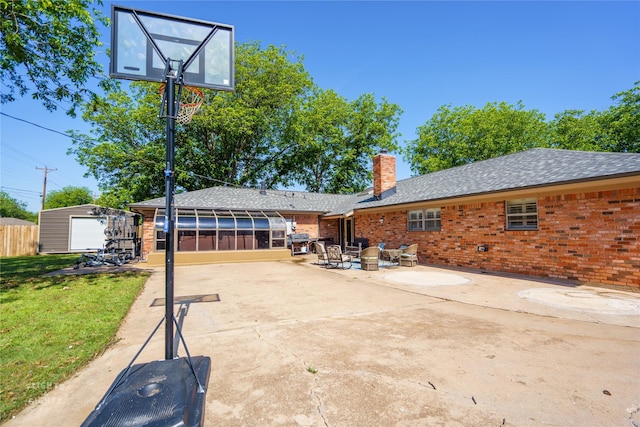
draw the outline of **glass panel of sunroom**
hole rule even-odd
[[[270,216],[269,219],[270,226],[272,230],[286,230],[286,221],[283,217],[279,216]]]
[[[271,244],[272,248],[284,248],[285,246],[285,230],[272,230],[272,239]]]
[[[196,251],[196,230],[178,230],[177,235],[177,251]]]
[[[235,219],[231,217],[218,217],[218,224],[217,222],[218,229],[232,230],[236,228],[235,223]]]
[[[185,228],[196,229],[197,225],[197,221],[196,214],[194,210],[189,210],[179,209],[177,213],[177,228]]]
[[[216,230],[200,229],[198,232],[198,251],[209,251],[216,250]]]
[[[236,242],[235,234],[235,230],[222,230],[218,232],[218,250],[236,250],[235,240]]]
[[[154,223],[154,228],[158,228],[161,229],[164,227],[165,217],[165,213],[164,209],[157,209],[155,214]]]
[[[254,218],[254,228],[256,229],[265,230],[269,230],[270,226],[270,223],[268,219],[263,217],[264,218]]]
[[[256,249],[268,249],[270,248],[269,239],[270,232],[267,230],[256,230],[255,233],[255,239]]]
[[[236,218],[236,224],[238,229],[253,229],[253,221],[249,218]]]
[[[237,245],[237,250],[250,250],[254,249],[254,241],[253,230],[238,230],[237,233],[236,243]]]
[[[216,217],[212,211],[204,210],[197,211],[198,223],[198,229],[217,229],[217,224]]]
[[[166,248],[166,234],[164,231],[160,230],[156,230],[155,233],[155,250],[158,251],[165,250]]]
[[[238,215],[237,217],[236,215],[236,225],[238,229],[253,229],[253,221],[252,221],[251,217],[246,216],[242,215],[242,216]]]

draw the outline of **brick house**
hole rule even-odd
[[[403,180],[396,181],[394,156],[382,152],[373,158],[373,188],[355,195],[336,195],[259,189],[216,187],[176,195],[177,221],[176,262],[219,262],[290,257],[285,235],[293,231],[344,245],[358,238],[367,238],[371,245],[384,242],[388,248],[417,242],[419,263],[469,268],[598,283],[640,287],[640,154],[585,152],[549,149],[533,149]],[[130,205],[133,210],[143,215],[143,252],[150,262],[159,263],[165,258],[162,233],[164,197]]]

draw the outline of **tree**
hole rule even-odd
[[[634,83],[634,87],[627,91],[617,93],[612,98],[616,103],[603,113],[605,126],[609,137],[608,142],[609,151],[621,152],[640,153],[640,81]]]
[[[91,190],[86,187],[66,186],[59,190],[50,191],[47,195],[45,201],[45,209],[51,209],[70,206],[74,206],[93,203],[94,199]]]
[[[567,110],[556,115],[550,125],[552,146],[556,148],[592,151],[627,152],[640,152],[640,82],[636,82],[632,89],[615,94],[612,98],[615,104],[604,111],[591,110],[588,114],[581,110]]]
[[[586,114],[581,110],[567,110],[563,112],[556,114],[554,118],[549,124],[551,135],[551,147],[561,149],[588,151],[606,151],[602,123],[602,113],[595,111]]]
[[[526,110],[520,101],[515,106],[501,101],[500,103],[489,103],[480,109],[471,106],[457,107],[443,106],[423,125],[418,128],[419,138],[409,142],[405,152],[405,158],[410,164],[413,171],[422,174],[475,162],[532,148],[548,146],[548,130],[544,115],[536,110]]]
[[[69,102],[68,113],[74,115],[75,109],[90,92],[86,87],[89,78],[98,75],[102,68],[95,58],[94,49],[101,45],[99,32],[95,24],[96,20],[107,26],[108,20],[96,9],[88,10],[92,0],[43,1],[26,0],[0,0],[0,78],[9,91],[0,95],[0,103],[4,104],[15,100],[16,92],[20,97],[30,93],[33,98],[41,101],[49,111],[57,110],[59,101]]]
[[[326,192],[331,186],[332,179],[335,175],[334,170],[335,162],[345,144],[346,126],[349,108],[347,100],[331,90],[324,91],[316,87],[294,114],[287,130],[288,138],[297,142],[296,153],[288,159],[288,167],[289,173],[293,180],[303,185],[307,191],[316,192]]]
[[[290,156],[297,146],[286,131],[293,114],[298,108],[303,97],[313,86],[311,78],[303,65],[302,58],[286,51],[284,47],[269,46],[264,50],[255,42],[238,45],[236,52],[236,89],[234,93],[207,91],[207,97],[199,115],[185,130],[187,137],[184,141],[190,146],[184,164],[190,171],[197,167],[214,180],[202,181],[191,177],[192,185],[190,189],[201,188],[222,183],[237,185],[254,185],[264,181],[269,188],[290,183],[286,168],[287,162],[282,160]]]
[[[236,46],[236,89],[234,93],[203,90],[205,101],[189,125],[179,126],[176,138],[176,191],[190,191],[218,185],[257,186],[263,182],[270,188],[302,183],[310,188],[326,191],[345,191],[362,187],[368,178],[369,168],[364,169],[376,147],[393,149],[399,108],[383,100],[379,105],[370,94],[349,103],[335,94],[329,95],[315,87],[301,60],[281,47],[270,46],[263,50],[256,42]],[[159,100],[157,83],[132,82],[126,91],[118,83],[105,95],[85,105],[83,118],[93,124],[92,135],[74,134],[74,145],[71,151],[98,181],[102,196],[114,208],[122,207],[128,203],[164,196],[165,142],[165,119],[158,119]],[[332,133],[332,153],[322,152],[324,159],[333,162],[324,177],[334,180],[329,184],[315,185],[303,180],[316,164],[311,159],[310,140],[304,133],[321,132]],[[322,125],[309,126],[309,112],[302,115],[301,110],[322,109],[322,115],[334,108],[334,123],[325,120]]]
[[[361,191],[371,180],[371,158],[382,149],[390,151],[398,149],[395,132],[401,111],[397,105],[388,103],[384,98],[379,105],[371,94],[363,94],[351,103],[331,90],[324,91],[317,88],[294,115],[291,130],[298,145],[296,153],[292,158],[290,172],[295,181],[305,186],[306,191],[334,193],[350,193]]]
[[[162,120],[158,119],[159,100],[157,83],[135,82],[129,86],[129,93],[121,88],[119,82],[103,97],[99,97],[84,106],[83,119],[93,125],[91,135],[84,135],[73,132],[74,145],[67,153],[75,154],[77,162],[88,168],[87,174],[95,177],[102,193],[99,200],[101,205],[116,208],[124,208],[127,203],[164,196],[165,130]],[[179,133],[177,139],[179,154],[184,140],[183,133]]]
[[[236,89],[234,93],[204,90],[205,100],[200,111],[188,126],[179,126],[176,138],[176,191],[194,190],[221,184],[238,185],[252,185],[265,180],[270,187],[287,181],[286,175],[279,169],[280,161],[293,147],[293,142],[283,137],[283,131],[301,96],[311,87],[312,83],[299,58],[293,56],[281,47],[270,46],[263,50],[256,42],[236,46]],[[165,120],[158,118],[159,105],[158,84],[145,82],[132,82],[127,92],[118,83],[103,97],[97,98],[85,106],[83,118],[94,125],[91,136],[75,134],[74,147],[70,150],[97,180],[104,197],[121,205],[164,195],[165,141]]]
[[[371,182],[372,176],[371,158],[382,150],[391,152],[399,149],[396,140],[399,135],[396,131],[402,110],[397,104],[389,103],[385,97],[378,105],[372,94],[365,94],[360,96],[350,104],[350,110],[348,117],[345,150],[339,158],[335,169],[336,175],[333,179],[333,185],[327,191],[335,193],[345,193],[361,191],[365,186]]]
[[[33,222],[37,222],[37,214],[26,210],[27,204],[11,197],[8,193],[0,190],[0,217],[21,219]]]

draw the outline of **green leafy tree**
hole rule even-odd
[[[90,135],[84,135],[73,132],[74,146],[69,150],[69,154],[75,154],[77,161],[88,169],[87,175],[93,176],[97,181],[102,194],[98,201],[99,205],[115,208],[124,208],[126,203],[164,196],[165,134],[164,123],[158,118],[159,104],[158,85],[145,82],[133,82],[127,91],[123,90],[118,83],[103,97],[99,97],[85,106],[84,120],[92,124],[93,128]],[[179,132],[177,140],[179,147],[177,151],[181,153],[184,135]]]
[[[310,189],[339,192],[362,188],[369,178],[369,158],[380,148],[395,149],[395,133],[400,109],[384,100],[377,104],[372,95],[364,95],[350,103],[331,92],[324,93],[315,87],[300,58],[280,47],[261,48],[258,43],[247,43],[236,46],[236,89],[233,93],[204,90],[205,102],[188,126],[179,125],[176,137],[176,183],[178,191],[190,191],[217,185],[256,186],[263,182],[270,188],[302,183]],[[106,206],[120,208],[128,203],[164,196],[165,140],[165,120],[158,118],[159,105],[158,84],[146,82],[132,82],[125,91],[118,83],[103,97],[97,98],[85,106],[83,118],[94,126],[90,135],[74,134],[74,147],[70,150],[98,181]],[[331,182],[306,182],[306,176],[316,165],[308,132],[330,134],[333,152],[318,151],[330,164],[322,176]],[[333,121],[324,120],[322,124],[310,125],[314,108],[323,109],[321,115],[331,115]]]
[[[178,191],[198,189],[222,184],[239,185],[253,185],[264,180],[270,186],[285,182],[287,178],[279,168],[281,158],[293,149],[293,143],[283,137],[283,131],[301,96],[311,87],[312,83],[299,58],[294,57],[282,48],[271,46],[263,50],[256,42],[236,46],[236,91],[232,93],[204,90],[205,102],[190,124],[178,127],[176,138],[176,185]],[[74,147],[70,150],[98,181],[103,197],[109,199],[111,207],[123,207],[126,203],[164,196],[165,140],[166,120],[157,118],[160,105],[157,83],[133,82],[125,92],[118,83],[106,95],[86,105],[84,119],[94,125],[91,136],[75,134]]]
[[[630,90],[617,93],[611,99],[616,103],[603,113],[604,128],[605,126],[608,136],[608,151],[621,152],[640,153],[640,80]]]
[[[288,159],[290,176],[305,187],[307,191],[316,192],[328,192],[334,175],[336,162],[345,144],[346,129],[349,106],[347,100],[331,90],[323,91],[316,87],[294,114],[287,130],[288,138],[297,142],[296,153]]]
[[[45,209],[51,209],[63,207],[74,206],[85,204],[90,204],[94,202],[94,198],[90,189],[86,187],[66,186],[61,189],[48,192],[45,201]]]
[[[292,155],[297,143],[286,132],[293,113],[298,109],[303,96],[312,88],[312,80],[303,65],[302,58],[286,51],[284,47],[269,46],[262,50],[257,42],[252,42],[236,46],[236,89],[233,93],[208,91],[201,112],[185,130],[186,153],[184,168],[215,179],[203,181],[196,176],[184,177],[192,182],[189,189],[201,188],[224,183],[235,185],[255,185],[261,181],[271,188],[280,184],[286,185],[290,183],[286,169],[288,163],[282,160]]]
[[[317,88],[296,113],[290,129],[299,145],[290,168],[290,172],[295,181],[305,186],[307,191],[334,193],[351,193],[360,191],[371,182],[371,157],[383,149],[389,151],[398,150],[395,132],[401,112],[400,108],[384,99],[378,104],[370,93],[362,95],[351,103],[331,90],[324,91]]]
[[[588,151],[606,151],[604,130],[602,126],[602,113],[595,111],[586,114],[581,110],[567,110],[563,112],[556,114],[554,118],[549,124],[551,134],[550,138],[552,147],[562,149]]]
[[[550,125],[552,146],[557,148],[590,151],[628,152],[640,153],[640,82],[636,82],[632,89],[615,94],[612,98],[614,104],[606,110],[602,111],[593,110],[587,113],[581,110],[568,110],[556,115]]]
[[[41,101],[49,111],[56,110],[60,101],[68,101],[67,113],[74,115],[75,109],[90,92],[86,88],[89,78],[100,74],[102,67],[95,59],[95,48],[101,45],[99,38],[100,34],[96,26],[96,20],[106,25],[109,20],[96,9],[88,9],[93,2],[101,5],[101,1],[80,0],[52,1],[48,0],[0,0],[0,77],[7,91],[0,94],[0,102],[4,104],[15,100],[16,92],[20,97],[30,93],[33,98]]]
[[[7,193],[3,191],[0,191],[0,217],[21,219],[33,222],[37,222],[37,214],[26,210],[27,203],[18,201],[17,199],[13,198]]]
[[[521,101],[514,105],[501,102],[499,103],[489,103],[480,109],[471,106],[457,107],[443,106],[423,125],[418,128],[418,139],[409,142],[405,151],[405,158],[410,164],[413,171],[422,174],[449,168],[516,152],[535,147],[545,147],[549,145],[548,128],[543,114],[536,110],[526,110]]]

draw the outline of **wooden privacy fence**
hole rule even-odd
[[[0,225],[0,257],[12,256],[36,255],[38,250],[38,225]]]

